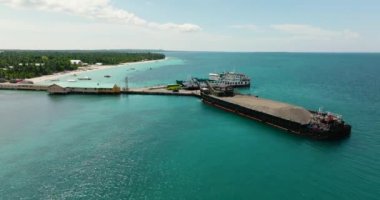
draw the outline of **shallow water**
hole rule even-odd
[[[77,198],[92,199],[96,198],[115,199],[282,199],[375,199],[379,197],[380,167],[380,116],[378,109],[380,105],[380,54],[301,54],[279,53],[215,53],[165,52],[176,62],[161,63],[150,71],[150,66],[128,75],[130,83],[136,86],[152,84],[168,83],[191,76],[205,76],[210,72],[234,70],[245,73],[252,77],[254,87],[242,91],[315,109],[321,106],[328,110],[342,114],[345,120],[353,126],[351,138],[336,142],[321,142],[293,136],[281,131],[203,104],[199,99],[192,97],[138,96],[100,96],[86,95],[50,96],[43,92],[0,91],[0,199],[46,199]],[[125,74],[116,71],[122,81]]]
[[[168,57],[167,59],[140,63],[134,63],[122,64],[118,66],[110,66],[109,69],[83,71],[74,75],[65,75],[58,78],[59,81],[55,81],[49,80],[43,82],[37,83],[44,85],[58,84],[62,84],[73,87],[86,87],[107,86],[116,84],[122,87],[143,87],[155,85],[160,84],[165,84],[160,81],[156,82],[152,82],[147,80],[142,83],[138,84],[134,81],[133,76],[140,74],[145,74],[146,72],[154,70],[163,66],[167,67],[175,65],[182,65],[183,61],[180,59],[172,57]],[[91,80],[78,80],[78,78],[82,78],[87,77],[91,78]],[[69,80],[75,80],[75,82],[69,82]],[[105,77],[107,75],[111,76],[109,78]]]

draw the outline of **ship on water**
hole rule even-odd
[[[192,77],[190,78],[189,79],[185,81],[177,80],[176,82],[177,84],[183,86],[181,87],[187,90],[198,90],[203,86],[204,88],[203,81],[207,81],[205,80],[201,80],[197,78]]]
[[[238,114],[245,117],[261,122],[297,135],[306,136],[315,139],[323,140],[344,138],[350,135],[351,130],[351,126],[345,123],[341,116],[330,112],[324,112],[321,110],[315,111],[311,111],[301,107],[258,97],[257,96],[236,94],[235,93],[233,87],[214,87],[208,83],[208,87],[201,89],[201,97],[203,102],[221,109]]]
[[[78,80],[91,80],[91,78],[87,76],[83,76],[85,77],[79,77]]]
[[[225,72],[221,73],[210,73],[209,76],[209,83],[211,83],[213,85],[223,85],[235,87],[250,87],[251,83],[251,79],[246,75],[241,73],[231,72]]]
[[[221,86],[242,87],[250,87],[251,85],[251,79],[246,75],[241,73],[231,72],[225,72],[221,73],[209,73],[209,75],[208,79],[192,77],[185,81],[183,81],[177,80],[177,84],[178,84],[182,85],[184,89],[193,90],[197,90],[201,88],[206,86],[206,81],[215,87]]]

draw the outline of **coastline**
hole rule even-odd
[[[78,69],[71,71],[65,71],[43,76],[26,79],[28,81],[32,81],[34,84],[43,82],[51,80],[58,79],[63,76],[76,74],[79,75],[82,73],[90,71],[97,71],[115,68],[120,67],[127,65],[142,64],[146,63],[159,62],[164,61],[168,59],[166,56],[164,59],[154,60],[143,61],[133,62],[122,63],[115,65],[91,65],[84,67],[78,67]]]

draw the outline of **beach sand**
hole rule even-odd
[[[140,61],[138,62],[133,62],[123,63],[116,65],[91,65],[84,67],[79,67],[77,70],[60,72],[49,75],[42,76],[33,78],[27,79],[29,81],[33,81],[33,83],[39,83],[51,80],[59,79],[60,77],[68,75],[72,75],[76,74],[79,75],[84,72],[93,71],[110,69],[125,66],[131,64],[136,64],[151,63],[153,62],[166,60],[167,58],[159,60]]]

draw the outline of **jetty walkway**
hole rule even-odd
[[[44,85],[25,84],[20,84],[4,83],[0,83],[0,90],[23,90],[40,91],[46,91],[48,90],[48,86]]]
[[[131,94],[150,95],[162,95],[181,96],[191,96],[200,97],[200,90],[184,90],[172,91],[168,90],[165,88],[157,88],[151,87],[153,88],[132,88],[126,89],[121,91],[122,94]]]
[[[200,90],[180,90],[176,91],[168,90],[167,91],[166,86],[160,86],[140,88],[121,88],[115,85],[106,87],[65,87],[58,84],[54,84],[49,86],[45,85],[29,84],[18,84],[4,83],[0,83],[0,90],[15,90],[38,91],[45,91],[51,94],[86,94],[109,95],[118,95],[122,94],[131,95],[155,95],[178,96],[187,96],[200,97]]]

